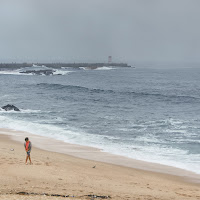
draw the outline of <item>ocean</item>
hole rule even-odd
[[[188,170],[200,174],[200,68],[191,67],[177,68],[172,65],[170,67],[148,66],[140,65],[135,68],[105,67],[92,70],[68,68],[57,69],[53,76],[48,76],[20,74],[18,70],[10,71],[6,69],[0,71],[0,107],[8,104],[12,104],[16,106],[21,110],[20,112],[0,110],[0,128],[6,128],[30,132],[30,133],[52,138],[70,143],[100,148],[103,151],[139,160],[147,161],[166,165]]]

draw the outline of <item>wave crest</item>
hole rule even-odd
[[[186,95],[165,94],[159,93],[152,93],[136,91],[127,91],[113,90],[109,90],[96,88],[92,88],[81,86],[71,85],[53,84],[45,83],[41,83],[36,85],[38,86],[45,89],[54,90],[68,90],[77,92],[94,93],[100,93],[124,96],[127,98],[150,98],[154,100],[161,101],[167,101],[177,103],[175,102],[187,103],[191,103],[191,101],[194,103],[200,103],[200,98],[198,97]]]

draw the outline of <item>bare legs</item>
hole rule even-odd
[[[27,164],[28,158],[30,162],[30,164],[32,164],[31,160],[30,155],[27,155],[26,160],[26,166]]]

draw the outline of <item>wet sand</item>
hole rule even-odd
[[[199,176],[187,171],[151,163],[142,162],[102,152],[98,149],[63,143],[55,140],[29,134],[30,139],[33,144],[33,148],[31,154],[33,165],[25,165],[25,158],[26,154],[22,143],[27,133],[19,132],[10,130],[0,129],[0,199],[64,199],[64,197],[48,196],[54,194],[70,196],[65,199],[102,199],[108,196],[115,200],[136,199],[166,199],[178,199],[182,200],[187,199],[192,199],[196,200],[200,199],[200,191]],[[18,192],[27,192],[27,195],[19,195]],[[35,193],[29,196],[28,193]],[[172,175],[177,174],[178,176]]]

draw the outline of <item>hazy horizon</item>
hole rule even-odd
[[[199,40],[200,30],[198,23],[200,16],[199,9],[200,1],[196,0],[177,0],[173,1],[155,0],[128,0],[124,1],[120,0],[85,0],[84,2],[80,0],[29,0],[31,1],[21,0],[16,1],[10,0],[0,0],[0,24],[1,28],[0,37],[0,62],[66,62],[70,63],[77,62],[107,62],[108,56],[112,56],[114,62],[124,62],[132,64],[137,63],[200,63],[200,38]]]

